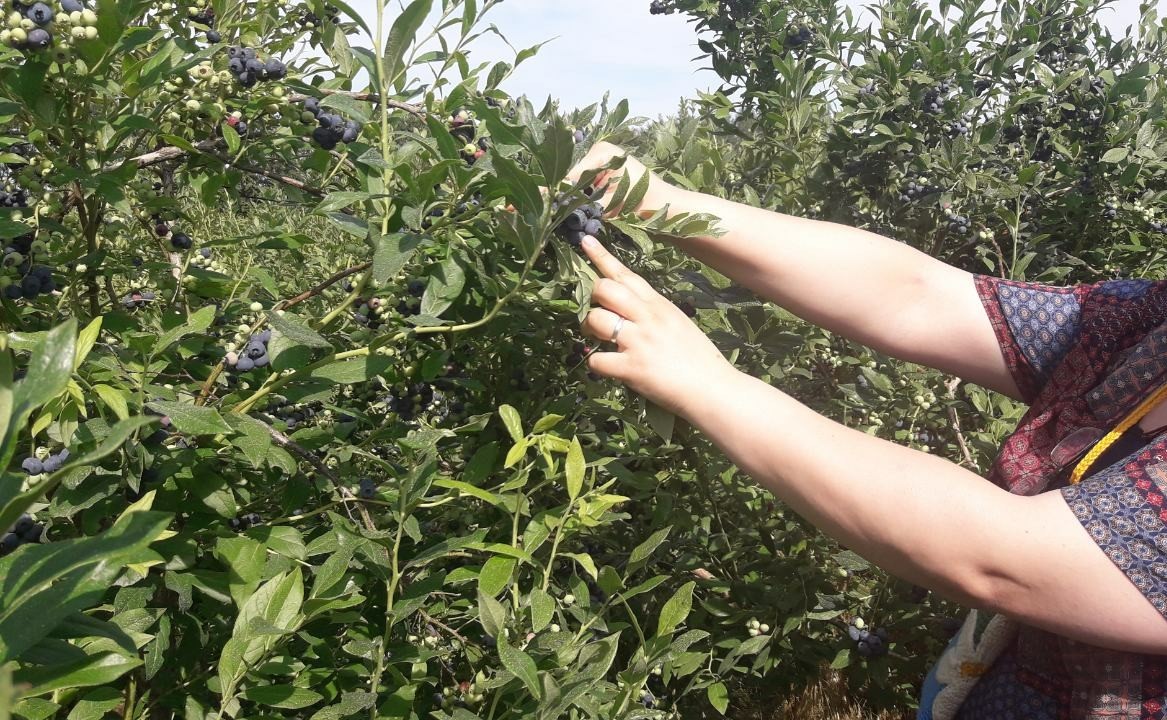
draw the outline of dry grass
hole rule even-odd
[[[915,715],[913,711],[877,712],[869,710],[848,696],[845,685],[837,674],[828,673],[817,683],[810,686],[799,695],[780,700],[760,692],[744,698],[736,695],[734,705],[728,715],[735,720],[911,720]]]

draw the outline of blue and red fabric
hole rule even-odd
[[[1105,456],[1080,485],[1067,485],[1073,462],[1138,404],[1167,381],[1167,281],[1119,280],[1063,287],[975,275],[975,285],[993,327],[1010,372],[1030,408],[1005,441],[987,479],[1014,493],[1028,495],[1059,490],[1089,535],[1161,613],[1167,613],[1167,432],[1150,439],[1130,438],[1121,451]],[[959,709],[959,720],[993,720],[1012,717],[1038,720],[1164,719],[1167,706],[1167,657],[1126,653],[1091,646],[1023,626],[1010,646],[975,685]]]

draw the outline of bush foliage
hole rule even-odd
[[[499,0],[414,0],[362,19],[343,3],[198,0],[190,8],[141,0],[103,0],[81,12],[63,0],[46,23],[10,19],[0,64],[3,264],[0,287],[0,530],[12,529],[0,552],[0,710],[22,718],[179,717],[704,717],[732,712],[734,690],[763,680],[776,694],[803,685],[827,664],[846,673],[854,691],[881,705],[908,705],[925,666],[947,639],[957,609],[884,575],[783,508],[682,423],[586,372],[578,330],[595,274],[554,229],[589,198],[564,178],[592,141],[624,143],[675,184],[790,213],[871,228],[968,270],[1057,283],[1160,274],[1163,119],[1159,95],[1163,30],[1148,14],[1140,38],[1113,39],[1095,20],[1107,2],[941,2],[944,20],[908,0],[881,1],[879,29],[869,31],[836,0],[664,0],[653,10],[691,16],[722,87],[656,122],[630,120],[625,102],[570,111],[506,94],[506,81],[518,62],[539,62],[533,47],[510,62],[479,64],[472,49]],[[715,232],[715,217],[610,217],[603,237],[627,262],[691,311],[735,363],[839,421],[984,471],[1023,409],[1009,400],[810,327],[677,253],[667,239]],[[861,658],[847,632],[858,618],[885,631],[889,653]],[[20,40],[39,28],[51,37],[45,49]],[[565,193],[568,203],[547,203],[544,187]]]

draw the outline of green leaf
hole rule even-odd
[[[424,237],[410,233],[395,233],[385,236],[377,236],[373,241],[374,251],[371,274],[372,279],[377,283],[384,284],[401,272],[412,256]]]
[[[186,322],[169,330],[161,335],[154,344],[151,355],[156,355],[173,343],[187,335],[204,332],[210,327],[215,317],[215,306],[209,305],[193,313]]]
[[[12,659],[50,633],[58,624],[99,599],[126,565],[154,560],[159,557],[146,547],[163,532],[171,517],[167,514],[137,510],[124,515],[108,530],[100,535],[22,547],[0,561],[0,665]]]
[[[830,664],[831,669],[843,669],[849,666],[852,661],[850,648],[841,648],[838,652]]]
[[[494,598],[479,591],[478,598],[479,620],[485,632],[493,638],[501,639],[503,630],[506,625],[506,612],[504,607]]]
[[[507,670],[520,679],[530,693],[537,699],[542,699],[542,688],[538,680],[538,672],[534,660],[522,650],[511,646],[505,638],[497,638],[497,647],[500,659]]]
[[[121,391],[108,385],[102,384],[96,384],[91,387],[95,394],[99,396],[104,404],[117,416],[119,420],[126,420],[130,416],[130,412],[126,395]]]
[[[532,619],[532,631],[538,633],[548,626],[553,616],[555,607],[555,600],[543,589],[537,587],[531,590],[529,597]]]
[[[297,344],[315,348],[331,349],[331,344],[317,333],[299,321],[291,314],[271,313],[267,319],[271,326],[286,338]]]
[[[74,372],[78,369],[91,351],[99,336],[103,321],[103,317],[99,316],[93,320],[79,333],[76,345],[74,364]]]
[[[725,715],[728,707],[729,698],[727,688],[724,683],[717,682],[707,687],[707,696],[711,704],[720,714]]]
[[[164,415],[169,417],[175,428],[181,432],[192,435],[201,435],[234,434],[233,430],[219,414],[216,409],[169,401],[156,401],[147,404],[150,408]]]
[[[1112,148],[1102,155],[1101,161],[1108,163],[1117,163],[1121,162],[1127,158],[1129,154],[1129,148]]]
[[[13,682],[18,685],[28,685],[22,690],[25,695],[34,696],[62,689],[100,686],[108,684],[141,665],[142,660],[117,653],[108,652],[96,654],[84,660],[63,666],[27,666],[13,673]]]
[[[547,133],[542,143],[535,149],[534,154],[538,161],[544,177],[544,186],[554,188],[565,178],[572,165],[574,146],[572,134],[557,118]]]
[[[421,301],[421,314],[438,317],[449,308],[461,293],[465,286],[466,280],[466,275],[458,254],[452,253],[432,271]]]
[[[524,439],[525,435],[522,430],[521,419],[517,410],[511,405],[503,404],[498,409],[499,414],[502,419],[505,426],[513,440],[517,443]]]
[[[492,153],[491,157],[498,185],[506,194],[521,215],[528,216],[539,216],[543,210],[543,199],[539,190],[539,186],[534,177],[520,169],[516,163],[496,153]]]
[[[565,419],[565,416],[556,414],[548,414],[540,418],[536,423],[532,430],[532,434],[539,434],[547,431],[553,428]]]
[[[240,136],[234,127],[225,122],[220,124],[220,129],[227,146],[228,154],[232,156],[236,156],[241,148],[242,144]]]
[[[585,474],[585,459],[578,437],[574,437],[568,451],[565,466],[566,482],[569,498],[573,501],[577,498],[582,488]]]
[[[368,103],[343,94],[328,94],[319,102],[319,106],[339,110],[344,115],[358,122],[363,125],[369,123],[371,118],[370,113],[371,107]]]
[[[308,689],[287,685],[251,686],[241,694],[245,699],[263,705],[285,709],[303,709],[324,700],[324,696]]]
[[[497,556],[489,559],[484,565],[479,575],[479,592],[489,596],[494,597],[504,590],[510,582],[511,576],[517,562],[514,558]]]
[[[656,637],[663,637],[673,632],[687,617],[692,607],[692,598],[695,582],[690,581],[681,587],[665,604],[662,608],[659,616]]]
[[[672,413],[662,408],[652,401],[645,399],[645,411],[646,419],[649,425],[657,435],[663,439],[666,444],[670,444],[675,425],[676,416]]]
[[[630,553],[626,570],[626,576],[630,576],[637,570],[641,568],[652,554],[667,538],[672,529],[670,526],[656,531],[640,544]]]
[[[431,9],[432,0],[413,0],[401,13],[394,22],[387,39],[384,61],[384,71],[386,75],[381,81],[386,90],[398,84],[399,76],[404,74],[403,59],[407,50],[414,42],[421,26]]]
[[[21,409],[29,410],[46,402],[63,392],[71,376],[76,352],[76,320],[70,320],[43,334],[32,348],[24,379],[16,384],[14,390],[14,418],[26,416]]]

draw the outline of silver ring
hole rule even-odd
[[[624,317],[620,316],[617,320],[613,329],[609,342],[612,343],[616,343],[618,336],[625,324],[626,320]]]

